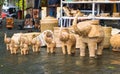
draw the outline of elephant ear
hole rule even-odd
[[[101,37],[102,33],[102,27],[99,25],[91,25],[92,28],[91,29],[88,35],[88,37]]]

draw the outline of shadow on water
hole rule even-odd
[[[94,58],[89,58],[88,53],[88,51],[85,57],[80,57],[79,54],[79,49],[76,50],[76,52],[75,56],[63,55],[61,49],[62,48],[57,48],[56,54],[47,54],[46,49],[46,47],[42,47],[40,53],[33,53],[31,49],[30,52],[28,55],[24,56],[19,53],[16,55],[11,55],[9,51],[6,50],[5,45],[3,42],[3,31],[1,31],[0,34],[0,40],[1,38],[0,47],[0,74],[119,74],[120,72],[120,53],[118,52],[113,52],[111,49],[111,48],[103,50],[103,55],[93,59]],[[9,35],[13,33],[15,31],[13,30],[8,33]]]

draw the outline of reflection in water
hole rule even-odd
[[[18,62],[17,60],[18,64],[19,64],[23,63],[29,60],[28,59],[26,56],[21,56],[19,57],[18,58]]]
[[[120,65],[120,59],[116,59],[118,60],[111,60],[111,64],[115,64]]]
[[[104,54],[101,56],[96,57],[98,58],[89,58],[89,56],[81,57],[78,54],[78,53],[74,56],[64,55],[61,53],[61,49],[59,48],[57,48],[57,53],[55,54],[47,54],[46,49],[47,48],[42,48],[40,53],[34,53],[31,51],[29,55],[24,56],[19,54],[15,55],[13,55],[9,54],[9,51],[6,51],[6,54],[2,55],[4,56],[0,56],[4,59],[1,59],[0,63],[2,66],[0,72],[0,74],[14,74],[12,73],[19,74],[111,74],[115,72],[119,74],[119,70],[120,68],[116,65],[120,65],[120,54],[117,54],[108,50],[104,50]],[[112,65],[113,64],[115,65]]]

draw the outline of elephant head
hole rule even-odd
[[[64,42],[68,41],[69,37],[69,30],[67,29],[62,29],[60,32],[60,41],[64,41]]]

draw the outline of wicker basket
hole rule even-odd
[[[112,27],[103,27],[105,35],[106,36],[111,36]]]
[[[112,27],[103,27],[105,35],[104,42],[104,48],[109,48],[110,46],[110,41],[111,35]]]
[[[41,32],[45,31],[46,30],[52,30],[53,32],[54,27],[57,27],[58,25],[58,20],[57,19],[53,17],[48,16],[42,20],[40,20],[41,28]]]
[[[114,13],[113,12],[112,17],[120,17],[120,13],[118,12]]]
[[[110,13],[101,13],[101,15],[100,13],[101,17],[109,17],[110,15]]]

